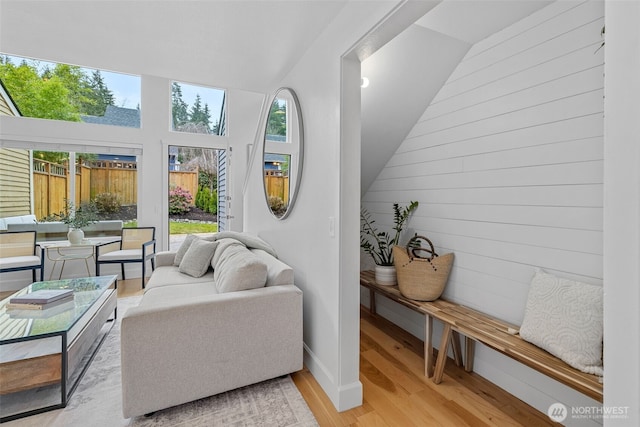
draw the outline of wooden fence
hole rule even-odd
[[[122,205],[137,205],[137,166],[135,162],[101,161],[93,161],[88,165],[76,166],[76,196],[74,202],[76,206],[95,199],[98,194],[105,193],[117,194]],[[67,166],[34,159],[33,166],[34,213],[39,220],[64,209],[65,199],[69,199],[71,192]],[[198,187],[198,172],[170,171],[170,187],[179,186],[188,191],[192,194],[194,203]]]
[[[266,193],[270,196],[276,196],[282,199],[285,205],[288,205],[289,197],[289,177],[282,175],[282,171],[265,171],[265,177],[264,175]]]

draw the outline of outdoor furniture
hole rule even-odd
[[[134,228],[123,228],[121,231],[121,237],[119,241],[105,243],[97,245],[95,255],[96,276],[100,276],[100,266],[103,264],[120,264],[123,281],[125,277],[124,263],[142,263],[142,288],[145,288],[146,262],[151,261],[152,270],[155,270],[156,243],[155,236],[155,227],[138,227]]]
[[[17,271],[32,270],[32,281],[36,282],[36,270],[40,268],[40,282],[44,277],[44,256],[42,252],[37,253],[38,247],[36,243],[36,231],[23,231],[21,232],[8,232],[0,233],[0,273]]]

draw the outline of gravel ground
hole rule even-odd
[[[183,215],[170,215],[170,220],[185,221],[194,221],[213,222],[217,222],[217,216],[203,211],[196,207],[192,207],[190,211]],[[112,219],[120,219],[124,221],[127,221],[136,219],[137,213],[137,209],[136,205],[131,205],[127,206],[122,206],[118,212],[104,215],[101,219],[107,220]]]

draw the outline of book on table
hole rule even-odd
[[[64,299],[55,301],[45,305],[46,307],[39,309],[34,308],[35,305],[30,305],[30,307],[22,308],[22,304],[14,304],[14,308],[8,305],[7,313],[11,319],[44,319],[52,317],[75,308],[74,298],[66,298]]]
[[[9,301],[9,302],[6,306],[7,309],[14,310],[44,310],[66,304],[74,300],[73,292],[67,296],[44,304],[38,303],[18,303]]]
[[[10,303],[31,304],[46,304],[69,297],[73,297],[73,289],[42,289],[30,293],[10,298]]]

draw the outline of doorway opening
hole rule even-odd
[[[169,249],[173,251],[177,250],[186,236],[190,234],[206,235],[224,230],[228,213],[226,191],[227,186],[226,171],[226,149],[213,149],[197,147],[171,145],[169,149],[169,157],[168,161],[169,175],[168,213]]]

